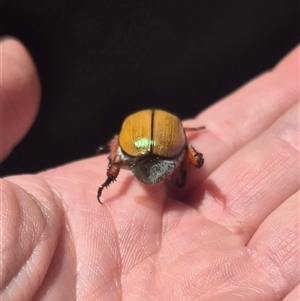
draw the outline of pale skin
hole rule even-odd
[[[182,122],[187,127],[206,126],[206,130],[187,134],[192,145],[205,156],[204,166],[199,170],[192,168],[188,174],[186,186],[180,190],[175,187],[173,178],[155,187],[147,187],[136,180],[130,172],[121,170],[118,180],[102,193],[102,206],[96,199],[98,186],[106,179],[107,159],[105,155],[86,159],[33,175],[10,176],[1,180],[0,229],[1,288],[0,300],[203,300],[207,301],[264,300],[299,301],[299,48],[295,48],[271,70],[259,76],[192,119]],[[24,47],[17,40],[7,39],[1,42],[2,71],[1,92],[1,160],[5,159],[14,147],[25,135],[37,114],[40,96],[40,84],[32,59]]]

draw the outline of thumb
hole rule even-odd
[[[17,40],[9,37],[1,40],[0,45],[0,163],[4,160],[18,143],[25,135],[31,126],[37,113],[40,99],[40,84],[36,68],[30,55],[23,45]]]

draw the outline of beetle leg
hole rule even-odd
[[[203,155],[202,153],[197,152],[193,146],[189,144],[186,149],[187,153],[187,156],[189,160],[192,164],[194,166],[197,168],[201,168],[204,162]]]
[[[96,154],[108,153],[112,149],[112,145],[117,144],[115,143],[117,136],[115,136],[115,137],[107,142],[103,145],[99,146],[96,151]]]
[[[98,201],[102,204],[100,200],[101,194],[102,194],[102,190],[106,187],[106,188],[113,182],[115,182],[121,168],[130,170],[131,168],[131,161],[133,160],[121,160],[119,155],[114,155],[116,156],[112,159],[109,155],[109,163],[107,167],[107,178],[105,182],[98,188],[98,192],[97,197]]]
[[[176,186],[180,188],[182,188],[185,184],[186,180],[187,168],[186,170],[185,166],[183,166],[184,164],[182,163],[180,171],[180,176],[181,177],[177,178],[176,182]]]
[[[101,198],[102,191],[105,187],[107,188],[112,182],[116,181],[116,179],[119,173],[120,169],[109,157],[109,163],[107,169],[107,178],[105,182],[98,188],[97,198],[100,204],[102,204],[101,200],[100,202],[100,196]]]
[[[184,151],[186,152],[182,154],[182,160],[180,164],[180,167],[179,176],[176,180],[176,186],[180,188],[181,188],[185,185],[186,181],[186,176],[190,168],[189,160],[187,154],[187,147],[186,147]]]
[[[181,177],[176,180],[176,186],[181,188],[185,185],[187,172],[189,167],[188,163],[190,162],[194,166],[197,168],[203,167],[202,166],[204,162],[204,161],[202,153],[197,152],[193,146],[189,144],[189,145],[186,146],[186,155],[183,160],[180,166],[180,176]]]
[[[115,136],[110,142],[106,143],[103,147],[99,147],[99,152],[103,152],[105,150],[109,149],[110,153],[108,157],[109,162],[107,168],[107,178],[103,184],[98,188],[97,198],[100,204],[103,204],[100,200],[101,195],[104,188],[109,186],[112,182],[116,181],[116,179],[119,173],[120,169],[118,165],[118,161],[120,160],[118,153],[118,136]]]
[[[186,132],[190,131],[194,131],[206,129],[206,127],[204,126],[200,126],[202,127],[195,127],[191,128],[187,127],[184,127],[184,131]]]

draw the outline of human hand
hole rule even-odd
[[[103,191],[101,206],[96,198],[98,187],[106,177],[107,157],[103,156],[83,160],[33,175],[10,176],[1,181],[1,238],[0,242],[1,274],[1,300],[217,300],[298,300],[299,284],[299,69],[299,47],[285,58],[272,71],[262,75],[200,114],[195,119],[184,122],[186,126],[205,125],[207,130],[189,135],[191,143],[204,155],[205,163],[200,170],[192,169],[187,176],[187,184],[180,192],[171,181],[152,187],[147,187],[136,180],[130,172],[121,171],[118,181]],[[2,46],[3,76],[2,151],[3,157],[8,154],[32,122],[38,106],[39,86],[33,63],[27,53],[17,42],[7,41]],[[21,118],[15,118],[19,95],[25,95]],[[18,56],[7,58],[6,47],[18,52]],[[23,86],[17,83],[25,79]],[[24,78],[21,71],[27,74]]]

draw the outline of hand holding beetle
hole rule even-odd
[[[190,138],[191,142],[205,157],[205,165],[201,170],[191,169],[183,195],[172,194],[163,184],[149,190],[128,172],[120,173],[117,183],[105,191],[102,207],[96,200],[95,191],[105,175],[107,161],[106,156],[83,160],[35,175],[24,175],[8,177],[1,181],[1,287],[0,300],[171,300],[297,300],[299,285],[299,115],[299,77],[298,73],[299,53],[298,47],[279,63],[273,71],[260,76],[198,116],[196,120],[182,123],[186,127],[205,125],[207,130],[200,134],[194,133]],[[5,84],[2,103],[11,102],[11,106],[3,106],[2,118],[8,114],[12,117],[1,121],[3,127],[2,154],[8,154],[24,133],[20,129],[29,127],[33,120],[38,104],[39,86],[35,69],[27,53],[18,42],[2,41],[3,78]],[[18,96],[23,94],[28,106],[23,107],[24,119],[14,119]],[[21,71],[26,73],[29,89],[15,84],[22,76]],[[18,55],[13,57],[4,51],[6,47],[17,51]],[[19,65],[23,68],[8,68],[14,64]]]

